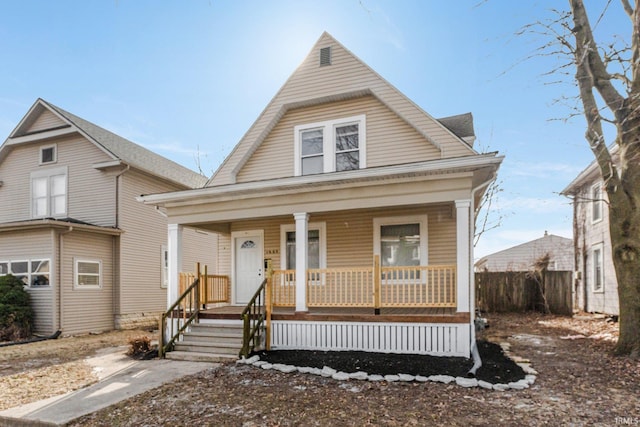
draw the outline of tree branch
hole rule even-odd
[[[596,89],[614,115],[618,119],[624,107],[625,99],[615,88],[611,82],[611,78],[602,59],[599,54],[582,0],[570,0],[570,4],[574,23],[574,27],[572,31],[576,39],[576,54],[575,56],[577,69],[582,69],[583,78],[589,78],[583,81]]]

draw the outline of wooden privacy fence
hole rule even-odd
[[[488,312],[519,312],[530,311],[549,312],[555,314],[571,315],[573,310],[572,303],[572,293],[573,273],[569,271],[545,271],[541,273],[527,272],[475,272],[476,300],[477,309]]]

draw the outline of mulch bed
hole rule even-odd
[[[446,357],[422,355],[365,352],[361,351],[322,351],[300,350],[276,350],[265,352],[258,352],[260,359],[273,364],[279,363],[301,367],[323,368],[325,366],[348,373],[363,371],[369,374],[390,375],[404,374],[428,376],[435,375],[449,375],[455,377],[469,377],[468,371],[473,367],[473,360],[460,357]],[[486,381],[493,384],[514,382],[524,378],[525,374],[521,367],[505,355],[500,345],[479,339],[477,343],[482,362],[482,366],[477,370],[475,378]]]

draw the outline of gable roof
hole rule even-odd
[[[232,184],[236,182],[236,176],[286,112],[292,109],[345,100],[371,95],[411,126],[441,152],[441,158],[449,157],[448,151],[470,155],[476,154],[469,142],[446,125],[435,119],[419,107],[326,32],[324,32],[301,64],[286,81],[208,182],[206,186]],[[472,119],[471,115],[462,115],[445,122],[462,133],[472,133],[472,126],[462,124]],[[319,65],[320,51],[328,46],[331,50],[331,57],[335,59],[335,64],[324,66]]]
[[[11,146],[22,143],[31,136],[50,130],[62,133],[78,132],[117,162],[119,162],[152,175],[189,188],[195,188],[202,187],[206,182],[206,177],[195,172],[124,138],[94,124],[39,98],[3,144],[0,148],[0,161],[3,161]],[[30,132],[31,127],[45,111],[51,111],[60,121],[60,125],[47,129],[43,129]]]
[[[600,168],[596,160],[593,160],[586,168],[579,173],[577,177],[568,184],[560,193],[561,195],[568,196],[574,195],[580,191],[580,188],[586,184],[595,184],[597,181],[602,179],[602,176]],[[611,158],[615,165],[619,165],[620,158],[618,145],[614,143],[614,145],[610,146],[609,151],[611,155]]]
[[[478,260],[475,264],[476,269],[486,269],[489,271],[528,271],[539,258],[547,254],[551,255],[551,261],[555,262],[556,266],[550,266],[549,270],[562,270],[573,271],[574,263],[573,252],[574,254],[573,240],[568,238],[551,234],[545,233],[543,237],[487,255]]]
[[[466,140],[466,138],[471,138],[471,143],[475,138],[475,134],[473,124],[473,117],[471,112],[437,119],[440,123],[446,127],[457,136]]]

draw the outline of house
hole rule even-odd
[[[185,190],[204,186],[206,178],[150,151],[74,115],[39,98],[0,147],[0,275],[11,274],[23,279],[35,311],[35,333],[49,334],[59,330],[66,335],[157,324],[159,314],[167,307],[167,278],[166,271],[167,219],[152,207],[139,204],[134,198],[142,193]],[[185,263],[181,268],[185,271],[194,270],[196,258],[214,260],[217,235],[189,229],[185,229]]]
[[[616,275],[613,263],[612,252],[609,230],[609,217],[607,197],[599,167],[595,160],[577,176],[561,193],[573,200],[574,246],[576,273],[576,282],[575,307],[583,311],[603,313],[614,315],[619,315],[619,304]],[[618,162],[619,157],[616,145],[612,150],[612,157],[614,162]]]
[[[489,271],[494,272],[517,271],[531,271],[534,267],[537,261],[548,255],[548,262],[547,269],[554,271],[574,271],[573,240],[559,236],[549,234],[545,231],[544,236],[540,238],[482,257],[475,264],[475,271]]]
[[[266,346],[275,349],[357,350],[469,356],[474,338],[474,309],[472,251],[475,212],[486,187],[494,179],[503,157],[494,153],[480,154],[474,150],[472,116],[468,114],[435,120],[328,34],[324,33],[307,56],[262,112],[204,188],[144,195],[138,200],[164,210],[169,222],[169,294],[177,300],[184,227],[199,227],[218,234],[217,273],[228,276],[232,286],[228,305],[251,308],[256,297],[265,309]],[[194,322],[215,321],[215,309],[199,312]],[[170,309],[167,316],[187,305],[181,301]],[[177,332],[164,339],[181,339]]]

